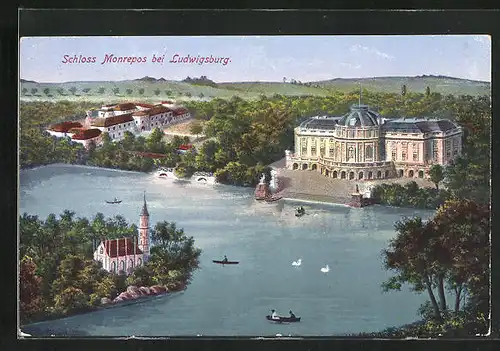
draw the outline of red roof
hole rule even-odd
[[[128,122],[133,122],[134,120],[132,117],[132,113],[128,113],[130,114],[125,114],[103,118],[97,118],[93,121],[91,123],[92,126],[103,127],[107,127],[111,126]]]
[[[78,131],[74,136],[73,134],[72,139],[77,140],[86,140],[94,138],[99,136],[102,132],[98,129],[85,129]]]
[[[136,105],[132,103],[121,103],[123,104],[118,104],[117,106],[113,108],[113,110],[120,111],[134,110],[136,109]]]
[[[151,108],[155,106],[151,104],[141,103],[135,103],[136,106],[138,106],[146,108]]]
[[[188,112],[188,110],[184,108],[178,108],[173,110],[175,115],[180,115],[184,114]]]
[[[134,152],[134,154],[139,156],[149,158],[156,159],[160,158],[164,158],[168,155],[158,153],[140,152]]]
[[[50,127],[50,130],[57,132],[60,132],[67,133],[70,129],[74,128],[83,127],[81,123],[77,122],[64,122],[56,124],[55,124]]]
[[[120,239],[108,240],[104,241],[105,251],[106,249],[106,254],[110,257],[117,257],[117,242],[118,244],[118,257],[129,255],[134,255],[134,244],[131,238],[122,238]],[[135,246],[135,254],[140,254],[144,253],[138,248],[138,244],[136,241]]]
[[[190,144],[183,144],[179,146],[179,149],[182,150],[187,150],[192,148],[194,146]]]
[[[172,101],[163,101],[160,103],[165,104],[174,104],[174,102]]]

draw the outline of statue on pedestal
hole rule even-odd
[[[263,173],[261,178],[260,179],[260,184],[264,184],[265,182],[265,174]]]

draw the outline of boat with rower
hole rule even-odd
[[[233,261],[217,260],[213,260],[213,263],[217,264],[228,265],[234,265],[239,264],[239,261]]]
[[[269,315],[267,315],[266,318],[267,320],[272,321],[278,323],[287,323],[300,322],[301,318],[302,317],[292,317],[278,316],[275,318],[273,318]]]
[[[122,202],[122,200],[117,200],[117,198],[115,198],[115,199],[111,201],[106,200],[104,201],[108,204],[118,204]]]

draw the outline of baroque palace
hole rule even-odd
[[[295,128],[295,152],[286,151],[286,169],[317,171],[329,177],[352,180],[362,180],[401,177],[416,178],[427,178],[429,168],[435,164],[446,166],[462,151],[462,128],[452,121],[445,119],[415,118],[384,118],[366,105],[356,104],[351,107],[348,113],[341,117],[323,116],[311,117]]]

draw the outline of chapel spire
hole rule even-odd
[[[145,191],[144,192],[144,201],[141,213],[141,216],[148,216],[149,218],[149,213],[148,213],[146,200]]]

